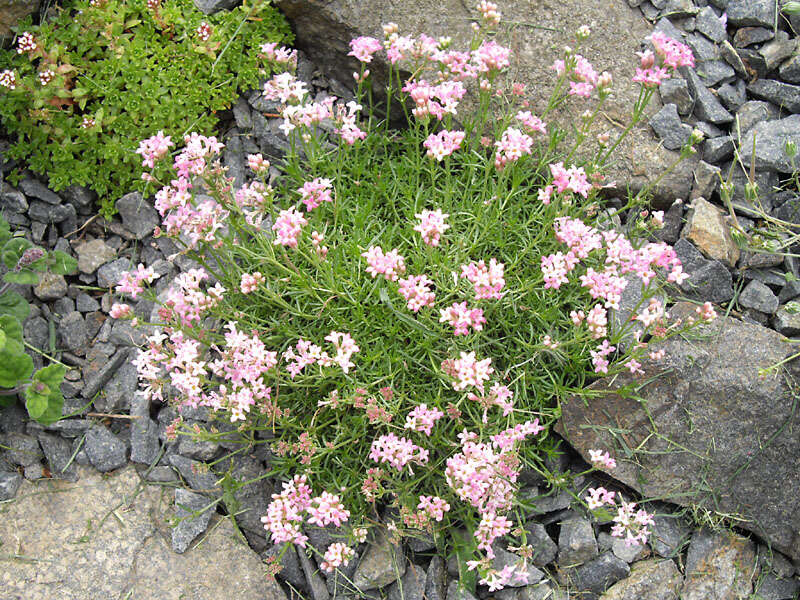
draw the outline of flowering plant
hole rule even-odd
[[[672,248],[646,239],[662,215],[641,214],[637,197],[620,210],[635,238],[602,226],[599,193],[604,181],[599,169],[615,145],[602,138],[594,157],[577,164],[557,149],[555,128],[527,108],[523,87],[503,79],[511,54],[479,28],[468,51],[450,49],[446,40],[403,36],[389,23],[384,40],[356,38],[351,52],[361,63],[356,101],[310,101],[305,83],[284,72],[265,84],[265,94],[282,102],[283,129],[293,145],[277,179],[270,181],[263,157],[249,157],[254,180],[235,192],[217,158],[222,146],[217,139],[192,134],[172,159],[175,174],[155,196],[163,230],[200,264],[179,276],[158,295],[148,285],[157,275],[143,266],[122,278],[119,293],[158,301],[158,330],[136,360],[145,396],[155,401],[211,407],[220,421],[201,436],[271,446],[274,474],[284,480],[262,517],[270,541],[307,547],[309,526],[333,526],[338,540],[318,557],[326,571],[346,564],[373,519],[392,506],[400,518],[390,526],[399,535],[425,532],[460,555],[462,566],[492,590],[524,581],[529,553],[522,524],[524,508],[515,491],[522,468],[543,469],[539,456],[551,446],[544,432],[557,416],[559,398],[580,392],[588,378],[625,371],[641,373],[643,362],[660,359],[646,347],[648,336],[667,337],[691,325],[667,321],[659,293],[663,285],[686,278]],[[613,83],[573,50],[554,66],[557,76],[551,109],[568,100],[594,104],[579,130],[583,137]],[[410,127],[398,133],[361,105],[369,63],[384,50],[391,65],[389,95],[398,94]],[[495,545],[508,535],[518,539],[519,562],[495,569]],[[167,149],[146,139],[139,148],[148,169],[166,156]],[[626,313],[620,301],[628,285],[641,290],[643,300]],[[477,111],[459,114],[463,127],[455,129],[454,117],[468,93],[477,94]],[[500,17],[495,5],[481,2],[488,28]],[[132,306],[118,303],[113,312],[120,318],[133,317]],[[470,533],[466,540],[448,533],[462,524]],[[398,83],[401,65],[414,76]],[[696,319],[714,317],[708,305]],[[333,146],[323,136],[322,125],[332,133]]]
[[[232,10],[204,16],[190,0],[78,0],[64,3],[54,18],[34,27],[29,19],[19,24],[15,47],[0,51],[0,124],[16,138],[8,156],[24,160],[32,171],[48,175],[50,188],[58,191],[72,184],[87,185],[99,194],[103,214],[114,214],[114,200],[134,189],[144,189],[135,150],[136,141],[161,130],[178,137],[191,129],[209,134],[217,123],[216,111],[229,107],[239,91],[255,86],[261,76],[268,74],[260,57],[260,45],[266,41],[292,41],[287,23],[266,0],[250,1]]]

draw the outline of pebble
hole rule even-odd
[[[175,488],[175,517],[181,519],[172,530],[172,547],[175,552],[181,554],[185,552],[193,540],[205,531],[207,527],[214,510],[213,504],[204,496],[179,488]]]
[[[87,430],[85,440],[85,450],[91,464],[98,470],[102,472],[108,472],[123,467],[127,462],[127,449],[125,443],[104,426],[98,424]]]

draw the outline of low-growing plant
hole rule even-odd
[[[135,152],[137,141],[162,129],[167,135],[182,136],[190,130],[211,135],[218,121],[216,112],[231,106],[240,91],[250,89],[271,72],[260,58],[262,43],[292,40],[287,23],[268,0],[249,1],[232,10],[205,16],[188,0],[79,0],[65,3],[55,16],[36,27],[28,20],[20,25],[15,48],[0,53],[0,118],[3,127],[15,137],[9,156],[23,160],[31,170],[47,175],[51,189],[57,191],[74,184],[89,186],[99,194],[102,211],[107,216],[114,213],[114,202],[121,194],[146,188]]]
[[[613,83],[573,49],[554,65],[556,84],[548,111],[539,118],[527,109],[524,86],[503,79],[511,52],[486,35],[499,16],[491,3],[481,2],[486,22],[464,52],[450,48],[447,40],[402,36],[392,24],[385,26],[386,39],[357,38],[351,52],[362,64],[356,102],[310,101],[305,84],[284,72],[265,84],[265,96],[282,101],[283,129],[293,144],[273,189],[268,180],[269,164],[260,154],[247,157],[255,179],[234,191],[218,159],[222,146],[216,139],[192,134],[171,160],[175,173],[155,196],[164,234],[176,240],[202,267],[179,274],[160,296],[150,286],[157,274],[143,265],[123,276],[116,291],[127,297],[158,301],[161,327],[135,360],[145,396],[155,401],[212,408],[219,421],[205,428],[175,419],[167,434],[268,445],[274,456],[269,474],[284,481],[262,518],[272,542],[307,546],[307,527],[335,527],[337,539],[319,559],[328,572],[348,562],[370,527],[394,509],[390,536],[429,533],[441,548],[459,555],[463,583],[476,575],[493,590],[525,579],[531,552],[522,527],[526,504],[515,494],[521,468],[541,469],[540,456],[553,445],[544,434],[559,414],[559,399],[581,392],[591,378],[623,372],[643,373],[643,363],[662,358],[645,343],[684,331],[691,323],[669,322],[658,294],[664,284],[686,278],[671,247],[647,239],[663,215],[641,212],[641,195],[624,206],[632,238],[601,224],[611,222],[598,195],[605,182],[599,169],[619,142],[603,134],[588,157],[575,165],[577,147],[562,148],[566,134],[545,121],[566,101],[586,102],[589,109],[576,127],[583,142]],[[658,85],[674,68],[694,62],[687,47],[655,33],[634,78],[643,88],[632,117],[635,124]],[[392,65],[387,96],[398,96],[410,126],[395,132],[362,105],[369,62],[384,48]],[[647,538],[650,515],[599,487],[586,498],[591,510],[616,507],[614,534],[638,544]],[[139,149],[148,166],[165,158],[172,140],[147,139]],[[519,562],[501,569],[492,565],[496,541],[508,538]],[[625,286],[641,287],[642,300],[628,313],[620,305]],[[476,96],[476,111],[454,116],[468,91]],[[613,457],[597,449],[591,456],[597,467],[613,469]],[[111,309],[115,318],[134,318],[132,306],[120,302]],[[698,307],[699,319],[714,318],[712,306]],[[582,28],[577,44],[590,33]]]
[[[25,352],[25,343],[23,337],[23,325],[30,312],[30,305],[18,291],[11,289],[13,285],[38,285],[39,274],[46,271],[63,275],[74,273],[78,268],[74,258],[61,251],[48,252],[23,237],[12,235],[8,222],[0,216],[0,258],[6,269],[0,289],[0,404],[6,405],[14,402],[18,394],[23,394],[27,410],[31,418],[43,424],[51,424],[62,417],[63,398],[60,387],[66,368],[60,363],[53,363],[34,372],[34,365],[31,356]]]

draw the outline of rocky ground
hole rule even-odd
[[[672,340],[666,346],[671,374],[640,389],[645,405],[615,397],[610,381],[594,384],[606,394],[588,403],[566,402],[560,430],[563,454],[547,466],[570,483],[562,488],[528,473],[521,493],[537,505],[524,524],[535,553],[528,586],[478,596],[512,600],[584,598],[682,600],[757,598],[775,600],[796,598],[800,592],[800,519],[796,499],[800,490],[800,447],[793,362],[782,377],[759,377],[759,370],[790,356],[793,346],[782,337],[800,334],[800,314],[793,303],[800,294],[799,265],[795,257],[742,251],[734,242],[733,219],[746,235],[770,216],[800,227],[800,197],[790,184],[791,162],[783,149],[785,140],[800,140],[800,59],[793,23],[777,16],[775,0],[616,0],[593,4],[567,0],[548,10],[510,2],[500,9],[520,22],[555,23],[567,31],[587,22],[596,33],[585,53],[598,67],[613,69],[618,104],[630,107],[632,56],[653,27],[691,45],[699,64],[663,86],[660,101],[625,152],[628,162],[614,167],[621,188],[642,186],[646,176],[668,164],[693,127],[707,134],[701,152],[658,188],[654,204],[666,211],[661,238],[675,246],[690,277],[680,291],[686,297],[729,307],[731,316],[716,323],[703,341]],[[0,591],[18,598],[219,598],[230,594],[231,576],[237,580],[237,598],[372,598],[448,600],[471,597],[459,589],[455,563],[437,556],[426,539],[395,541],[385,531],[361,547],[349,568],[326,577],[312,557],[288,547],[276,583],[265,575],[261,560],[281,552],[266,541],[260,520],[276,482],[261,480],[236,491],[238,534],[223,506],[217,476],[230,468],[240,482],[256,477],[268,465],[269,455],[259,451],[222,460],[233,448],[208,442],[166,441],[165,428],[177,415],[173,407],[147,404],[135,393],[138,378],[131,362],[144,333],[109,318],[110,290],[122,272],[141,261],[159,272],[158,290],[191,264],[168,239],[152,237],[159,219],[149,200],[134,192],[117,200],[118,217],[109,222],[95,216],[93,193],[77,186],[56,194],[31,174],[16,187],[0,183],[0,209],[9,222],[39,244],[67,252],[78,258],[78,276],[48,276],[33,290],[22,288],[35,306],[23,329],[26,342],[72,366],[63,385],[66,418],[47,428],[28,421],[20,406],[0,411]],[[438,3],[437,24],[426,22],[426,1],[397,15],[388,0],[360,9],[339,1],[282,0],[278,3],[293,21],[302,51],[298,74],[320,95],[346,96],[350,73],[345,42],[355,35],[377,35],[380,21],[395,20],[404,31],[466,36],[469,13],[458,3]],[[239,98],[223,128],[224,162],[239,186],[247,180],[246,154],[259,151],[278,161],[286,146],[271,103],[255,91]],[[598,483],[633,498],[632,490],[667,501],[647,504],[658,516],[649,545],[631,549],[609,535],[610,523],[599,522],[572,499]],[[522,57],[521,80],[548,82],[550,33],[510,29],[505,40]],[[592,447],[614,448],[620,466],[606,474],[573,477],[587,468],[583,458]],[[745,171],[731,163],[737,147],[748,170],[753,159],[760,194],[755,204],[744,193]],[[718,173],[734,182],[733,214],[720,201]],[[313,545],[323,551],[332,538],[323,530],[309,533]],[[187,424],[211,418],[203,409],[183,412]],[[154,304],[140,300],[136,315],[149,320]],[[0,140],[0,172],[6,173],[16,165],[1,158],[8,144]],[[712,529],[715,511],[732,517],[723,528]],[[622,309],[636,305],[637,290],[630,286]],[[498,548],[499,567],[510,556]]]

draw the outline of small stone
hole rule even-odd
[[[634,564],[628,577],[616,583],[604,593],[602,600],[677,600],[683,578],[672,560],[662,560],[652,559]]]
[[[48,271],[44,273],[40,274],[40,279],[39,284],[34,287],[33,291],[36,297],[45,302],[55,300],[66,295],[68,290],[66,281],[62,275],[54,273]]]
[[[434,555],[429,564],[426,578],[424,595],[426,600],[446,600],[447,584],[447,575],[444,560],[439,555]]]
[[[745,134],[753,128],[756,124],[766,121],[771,121],[780,117],[780,110],[772,103],[763,101],[753,100],[743,103],[736,112],[737,122],[738,124],[733,131],[734,135]]]
[[[746,49],[740,49],[736,51],[746,69],[746,75],[738,75],[748,81],[756,79],[766,79],[767,75],[767,71],[766,62],[761,54],[756,50],[748,48]]]
[[[800,590],[800,581],[796,578],[781,578],[771,572],[767,572],[759,577],[755,582],[754,597],[763,600],[791,600],[798,597],[798,593]]]
[[[791,83],[800,83],[800,55],[796,55],[791,57],[780,66],[779,71],[780,78],[785,81]]]
[[[240,0],[194,0],[195,7],[205,14],[210,15],[223,10],[229,10],[240,4]]]
[[[314,566],[302,548],[298,553],[298,557],[308,585],[311,591],[311,600],[328,600],[330,596],[325,583],[320,575],[319,571]]]
[[[730,0],[726,10],[728,17],[728,21],[731,25],[738,26],[760,26],[769,28],[773,28],[776,17],[775,0]]]
[[[132,192],[125,195],[116,201],[115,206],[120,215],[124,227],[130,232],[135,235],[136,239],[140,240],[150,235],[161,222],[158,213],[149,201],[146,201],[139,192]]]
[[[692,0],[668,0],[666,5],[663,9],[661,14],[668,17],[678,19],[693,17],[699,13],[700,9],[695,6]]]
[[[788,337],[793,337],[800,333],[800,303],[792,303],[790,302],[778,309],[775,314],[772,320],[773,327],[780,333]]]
[[[746,101],[746,84],[741,80],[737,80],[734,84],[728,83],[721,86],[718,90],[718,96],[725,107],[731,111],[737,111]]]
[[[86,430],[85,445],[85,450],[92,465],[98,470],[102,472],[108,472],[123,467],[127,462],[127,451],[125,443],[123,442],[109,430],[105,427],[101,425],[97,425]]]
[[[800,295],[800,280],[788,281],[785,286],[781,288],[779,295],[779,301],[782,305]]]
[[[718,138],[708,139],[704,142],[703,151],[703,159],[710,163],[718,163],[728,158],[732,155],[734,146],[733,138],[729,136],[724,136]]]
[[[250,108],[248,104],[247,99],[242,96],[240,96],[233,107],[233,114],[237,127],[241,130],[247,130],[252,129],[253,125]]]
[[[190,487],[194,490],[202,493],[214,495],[221,491],[217,484],[217,477],[205,463],[195,461],[180,455],[173,455],[169,457],[170,464],[177,468],[181,475]]]
[[[707,600],[711,598],[722,600],[735,600],[748,597],[752,592],[752,577],[756,560],[754,545],[750,540],[728,532],[713,533],[704,529],[693,534],[686,560],[685,579],[680,596],[682,600]]]
[[[559,549],[558,556],[558,563],[562,568],[584,563],[598,555],[598,549],[591,523],[583,518],[573,518],[562,522],[558,544]]]
[[[116,257],[116,251],[100,239],[93,239],[78,246],[75,250],[78,256],[78,268],[80,272],[88,274],[94,273],[98,268],[112,260]]]
[[[739,54],[727,40],[724,40],[720,46],[720,56],[725,61],[733,68],[737,76],[741,78],[745,78],[749,76],[747,67]]]
[[[175,472],[171,467],[161,465],[143,470],[141,474],[142,478],[148,482],[161,483],[168,483],[177,482],[178,478]]]
[[[61,198],[40,181],[30,178],[24,178],[19,183],[19,188],[24,194],[30,198],[35,198],[52,205],[58,205],[62,202]]]
[[[555,560],[558,550],[558,546],[550,537],[543,525],[534,521],[530,521],[525,525],[526,535],[526,543],[532,547],[533,551],[532,561],[535,566],[540,567],[546,566]]]
[[[778,171],[782,173],[791,173],[794,169],[792,161],[785,149],[786,142],[794,142],[800,149],[800,115],[792,115],[783,119],[756,123],[744,137],[742,145],[742,159],[745,165],[750,165],[752,159],[757,169],[769,169]]]
[[[699,251],[689,242],[681,237],[675,244],[675,250],[683,266],[684,271],[690,276],[679,287],[689,297],[702,301],[709,301],[717,304],[729,300],[733,297],[732,276],[726,267],[718,261],[705,259]]]
[[[748,92],[755,97],[760,99],[767,100],[782,108],[794,113],[800,112],[800,86],[769,79],[758,79],[750,83],[747,87]]]
[[[723,213],[717,208],[703,198],[696,198],[692,203],[682,235],[693,243],[709,258],[719,260],[732,267],[736,265],[740,255],[740,250],[731,237],[730,227]]]
[[[779,30],[773,40],[763,45],[758,51],[765,60],[767,71],[771,71],[778,67],[783,60],[793,55],[797,45],[796,39],[791,39],[788,33]]]
[[[720,180],[721,169],[704,161],[700,161],[694,173],[694,183],[690,197],[691,199],[704,198],[710,198],[716,190]]]
[[[721,42],[727,38],[727,34],[726,27],[716,13],[711,7],[705,7],[697,13],[695,24],[695,29],[710,39],[715,42]]]
[[[53,303],[51,308],[53,313],[62,317],[66,316],[70,313],[75,311],[75,304],[73,300],[66,296],[58,299]]]
[[[375,538],[368,546],[360,560],[353,577],[353,584],[358,589],[364,591],[382,587],[395,581],[405,573],[406,563],[401,547],[391,544],[385,531],[380,530]]]
[[[213,459],[217,453],[220,447],[218,443],[211,441],[193,440],[186,436],[181,436],[178,447],[178,451],[180,455],[199,460],[204,461]]]
[[[65,188],[59,192],[63,199],[73,205],[80,214],[87,214],[91,211],[93,204],[98,196],[86,186],[72,185]]]
[[[26,467],[37,464],[40,462],[44,455],[36,438],[26,434],[17,432],[10,432],[5,438],[3,445],[8,448],[5,453],[5,456],[12,465],[17,465],[22,467]]]
[[[670,150],[676,150],[682,147],[691,135],[692,127],[682,123],[675,104],[666,104],[663,108],[652,117],[649,122],[654,131],[661,140],[664,147]]]
[[[694,111],[698,118],[709,121],[714,124],[724,124],[733,121],[733,116],[722,106],[717,98],[703,83],[693,69],[689,68],[682,68],[682,71],[688,83],[690,92],[696,99]]]
[[[723,60],[713,60],[711,61],[704,61],[697,64],[696,71],[706,86],[711,87],[717,86],[720,83],[733,81],[735,77],[735,69]]]
[[[123,272],[136,268],[131,264],[131,260],[127,258],[120,258],[104,265],[97,269],[97,282],[99,287],[104,288],[112,288],[117,285]]]
[[[415,565],[410,565],[399,582],[394,583],[389,586],[387,596],[388,600],[423,600],[426,578],[426,573],[424,569]]]
[[[733,37],[733,45],[738,48],[742,48],[772,39],[774,35],[772,30],[764,27],[742,27],[737,30]]]
[[[756,280],[752,280],[744,289],[739,296],[738,301],[740,305],[746,308],[751,308],[767,314],[773,314],[778,308],[779,303],[778,299],[769,287]]]
[[[0,188],[0,207],[3,213],[23,214],[27,212],[29,208],[29,205],[24,195],[17,190],[7,185],[2,185]]]
[[[100,305],[95,298],[84,292],[78,294],[76,301],[76,307],[79,312],[84,313],[94,312],[100,310]]]
[[[464,588],[460,586],[459,582],[455,581],[451,581],[447,589],[447,600],[478,600],[474,595]]]
[[[71,213],[70,211],[74,212],[74,208],[69,205],[54,205],[39,201],[33,199],[30,204],[28,215],[32,220],[44,223],[60,223],[69,217]]]
[[[107,413],[128,412],[130,408],[132,400],[138,388],[138,373],[135,365],[131,362],[126,362],[120,366],[103,388],[103,394],[93,402],[97,411]]]
[[[683,79],[679,77],[674,77],[664,81],[659,88],[661,99],[663,104],[674,104],[679,114],[684,116],[690,114],[694,104],[694,100],[690,94],[687,82]]]
[[[180,520],[172,531],[172,547],[175,552],[181,554],[186,550],[194,539],[206,530],[212,514],[214,507],[209,505],[208,499],[204,496],[176,487],[175,494],[175,516]]]
[[[38,432],[37,438],[41,446],[53,477],[70,481],[77,481],[78,477],[74,463],[70,463],[72,456],[72,451],[71,444],[59,436],[53,435],[43,432]]]
[[[13,499],[22,483],[23,478],[19,473],[0,470],[0,502]]]
[[[599,594],[618,581],[628,576],[630,569],[626,562],[618,558],[612,552],[607,552],[574,569],[569,569],[561,574],[560,582],[571,589]]]
[[[83,315],[77,311],[73,311],[62,318],[58,326],[58,331],[63,347],[74,352],[81,350],[85,350],[85,346],[88,342],[87,331]]]
[[[131,461],[146,464],[150,464],[154,462],[158,456],[160,447],[158,435],[158,427],[155,421],[148,417],[140,416],[140,418],[132,423],[131,428]]]
[[[627,544],[625,540],[614,536],[611,549],[615,556],[629,564],[642,559],[648,554],[647,546],[640,544]]]
[[[687,35],[686,43],[690,48],[696,61],[699,63],[703,63],[707,61],[713,61],[719,59],[719,48],[713,43],[703,36],[695,34]]]

